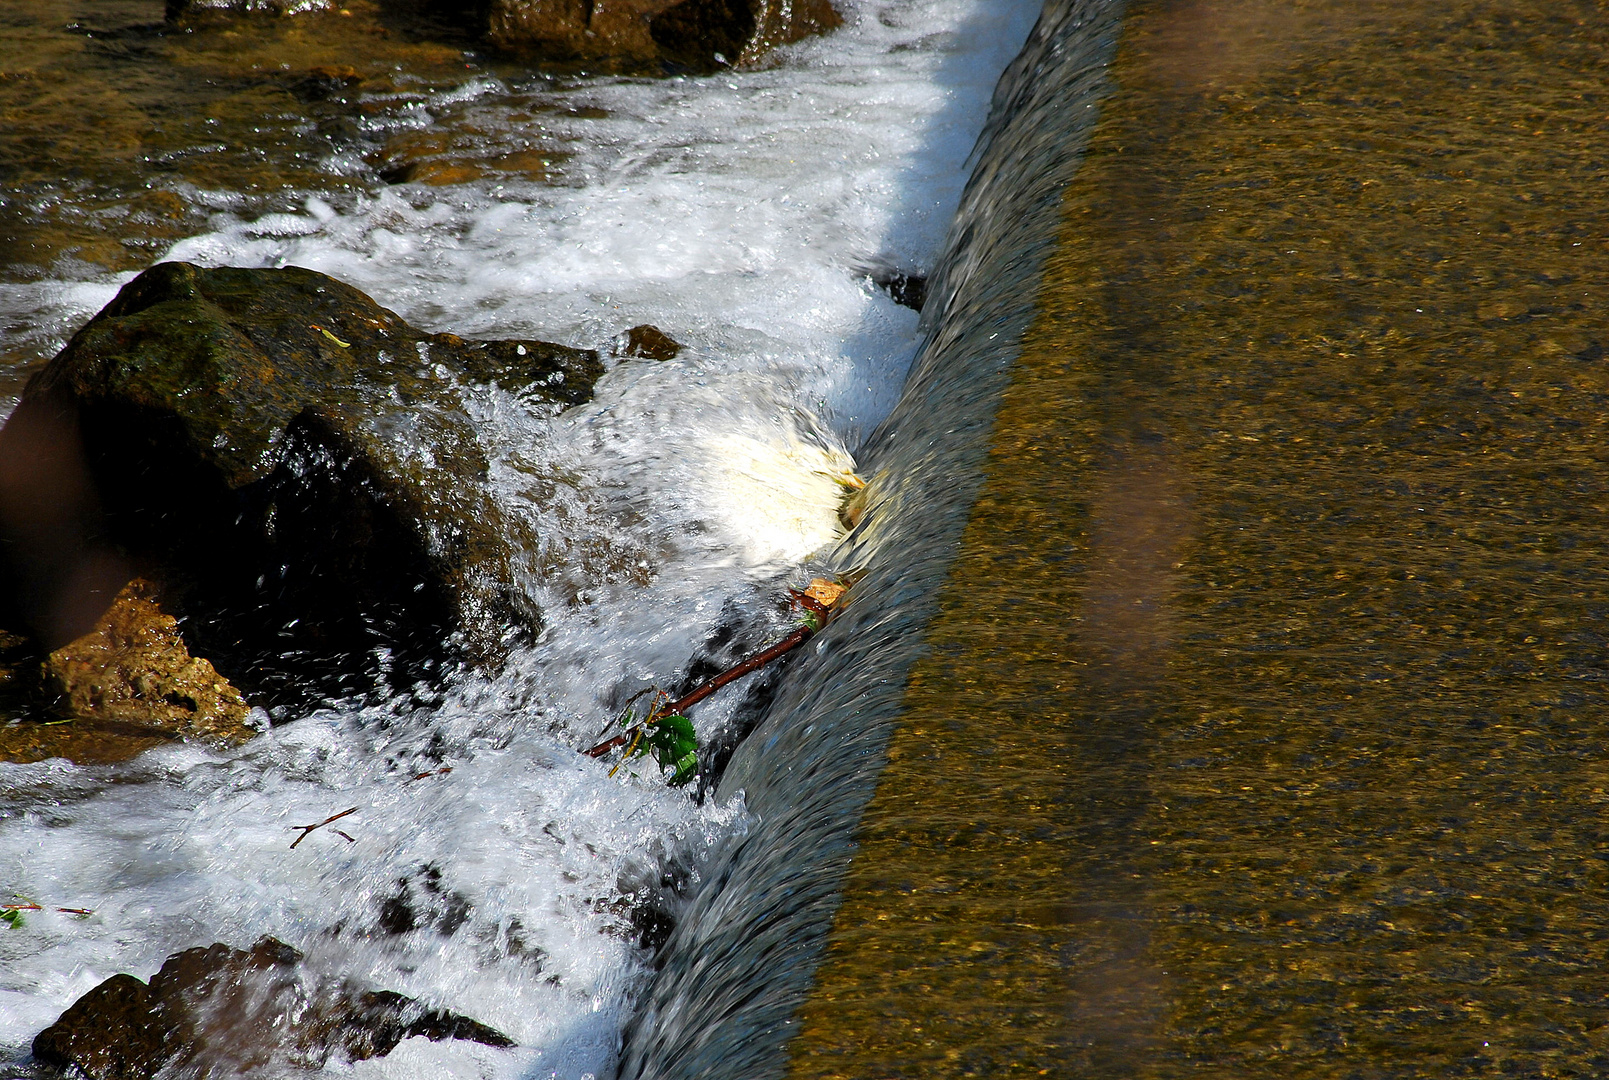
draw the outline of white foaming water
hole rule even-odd
[[[181,745],[112,769],[0,764],[0,887],[39,901],[23,929],[0,929],[0,1044],[16,1055],[77,996],[118,971],[148,978],[172,951],[222,940],[241,948],[269,933],[307,952],[311,963],[475,1017],[518,1040],[515,1051],[411,1039],[388,1058],[325,1070],[360,1077],[603,1076],[612,1071],[620,1024],[647,972],[626,902],[667,870],[694,872],[710,847],[747,824],[742,803],[700,807],[640,764],[636,775],[578,755],[630,691],[673,678],[720,620],[735,616],[785,629],[775,597],[836,534],[835,512],[852,445],[890,409],[915,346],[916,317],[858,280],[853,268],[874,259],[929,270],[956,201],[996,76],[1025,38],[1036,8],[1023,0],[866,0],[847,6],[841,31],[785,51],[768,70],[681,81],[609,80],[535,93],[480,80],[435,100],[409,122],[447,115],[506,132],[537,95],[573,112],[545,116],[581,147],[556,184],[389,189],[338,208],[311,196],[302,214],[215,218],[213,231],[178,244],[168,257],[212,265],[303,265],[350,281],[419,326],[483,337],[532,336],[598,346],[635,323],[652,322],[689,346],[675,361],[619,363],[600,383],[593,403],[550,418],[493,389],[473,391],[472,407],[508,517],[530,535],[524,583],[548,616],[542,639],[502,674],[362,708],[332,708],[272,730],[234,754]],[[126,281],[30,285],[0,300],[7,321],[65,335]],[[717,697],[694,713],[702,736],[721,727],[733,707]],[[289,850],[292,828],[358,808]],[[415,928],[397,932],[402,899]]]

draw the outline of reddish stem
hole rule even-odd
[[[815,632],[808,625],[801,625],[786,637],[777,643],[719,674],[681,698],[658,710],[658,715],[671,715],[680,714],[693,705],[703,700],[725,685],[771,662],[802,644]]]
[[[796,648],[810,638],[815,631],[807,625],[801,625],[780,641],[710,679],[676,701],[653,709],[643,726],[651,723],[659,717],[680,714],[731,682],[766,665]],[[608,739],[582,752],[586,755],[597,759],[628,742],[631,731]]]
[[[318,823],[306,826],[294,826],[289,828],[296,830],[301,830],[302,834],[291,843],[290,848],[294,849],[314,831],[332,823],[358,811],[359,807],[354,807],[333,815]]]
[[[588,749],[583,751],[585,755],[596,758],[602,757],[610,751],[625,744],[628,740],[628,736],[623,734],[611,738]]]

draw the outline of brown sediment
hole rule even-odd
[[[480,43],[468,28],[431,22],[426,6],[355,0],[293,17],[198,11],[165,23],[163,0],[0,0],[0,256],[0,282],[89,279],[148,267],[177,241],[202,231],[223,206],[246,217],[272,211],[300,212],[310,193],[338,200],[391,183],[544,182],[567,153],[541,123],[486,122],[474,101],[435,110],[428,135],[384,134],[403,111],[423,105],[432,93],[480,76],[526,79],[538,69],[530,63],[480,55]],[[57,346],[14,332],[0,346],[0,401],[21,387],[18,368],[37,363]],[[509,92],[528,120],[563,109],[538,93]],[[354,174],[351,166],[361,158],[375,171]]]
[[[1603,203],[1609,26],[1602,3],[1199,0],[1132,7],[1103,118],[1065,200],[1062,232],[995,433],[983,488],[908,693],[791,1061],[791,1077],[1343,1077],[1609,1074],[1606,829],[1609,571],[1608,207]]]

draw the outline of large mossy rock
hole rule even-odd
[[[222,944],[189,949],[169,957],[148,984],[126,974],[115,975],[90,990],[34,1039],[32,1050],[38,1060],[92,1080],[149,1080],[153,1077],[283,1075],[293,1069],[319,1070],[334,1055],[351,1062],[386,1055],[404,1038],[463,1039],[501,1048],[514,1045],[505,1035],[466,1017],[425,1007],[395,992],[370,990],[350,979],[310,974],[298,950],[267,936],[245,951]]]
[[[187,641],[242,689],[272,698],[278,681],[304,679],[312,669],[350,673],[356,657],[386,655],[402,665],[438,662],[450,637],[454,654],[475,663],[496,663],[512,639],[535,632],[541,617],[515,583],[510,539],[488,485],[488,461],[465,404],[470,383],[497,383],[540,407],[561,408],[587,400],[603,367],[595,353],[537,341],[475,341],[417,330],[361,292],[325,275],[303,269],[211,269],[169,262],[135,278],[32,380],[0,439],[0,533],[24,621],[37,630],[60,624],[59,611],[99,611],[74,593],[79,572],[59,558],[62,537],[75,533],[86,565],[126,564],[152,571],[178,603]],[[70,521],[36,529],[39,493],[6,486],[7,462],[38,457],[40,443],[57,457],[77,457],[90,479]],[[58,639],[88,627],[52,630]]]

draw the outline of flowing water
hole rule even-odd
[[[1605,96],[1609,11],[1601,1],[1134,0],[1082,164],[1061,191],[1057,230],[981,461],[978,495],[898,701],[883,772],[854,832],[857,847],[790,1051],[789,1078],[1019,1076],[1342,1080],[1609,1076],[1604,617],[1609,610],[1605,332]]]
[[[787,50],[763,70],[669,80],[521,70],[393,29],[380,53],[337,48],[366,8],[245,26],[246,41],[217,26],[181,40],[162,31],[154,3],[8,5],[6,193],[7,260],[0,292],[9,394],[139,267],[159,257],[215,265],[301,265],[340,277],[427,329],[603,345],[628,326],[651,321],[689,346],[672,362],[615,366],[591,404],[551,418],[491,390],[477,399],[475,419],[505,505],[544,538],[527,585],[549,614],[543,639],[502,674],[362,706],[329,705],[226,755],[187,745],[150,752],[124,766],[87,768],[56,761],[0,767],[0,887],[46,907],[0,937],[0,1045],[20,1061],[32,1036],[83,992],[117,971],[147,978],[172,951],[272,934],[308,952],[311,962],[469,1014],[515,1037],[516,1051],[411,1040],[390,1057],[339,1071],[376,1076],[600,1076],[614,1068],[622,1023],[650,971],[638,909],[695,889],[708,853],[745,835],[757,820],[732,785],[701,805],[645,770],[641,776],[578,756],[625,695],[674,676],[723,623],[782,632],[781,587],[801,581],[837,538],[835,473],[890,410],[917,345],[918,317],[867,284],[864,266],[933,269],[997,78],[1038,14],[1028,3],[896,0],[846,5],[843,30]],[[325,829],[290,851],[294,829],[353,806],[343,837]],[[697,713],[701,736],[718,735],[733,716],[730,700]]]
[[[504,675],[297,719],[231,756],[173,747],[115,769],[6,765],[0,885],[91,917],[44,912],[1,936],[0,1042],[19,1048],[67,1002],[115,970],[147,975],[177,947],[275,933],[326,965],[479,1017],[518,1038],[517,1051],[412,1042],[353,1074],[695,1078],[1020,1076],[1601,1077],[1607,1069],[1603,801],[1605,498],[1604,0],[1064,0],[1028,7],[933,1],[858,4],[838,35],[788,51],[768,70],[669,81],[518,70],[355,13],[273,26],[313,50],[358,26],[385,46],[349,77],[337,47],[300,70],[186,84],[227,125],[265,95],[309,100],[263,130],[268,175],[240,140],[191,141],[173,122],[127,124],[164,171],[23,176],[1,312],[13,375],[39,362],[150,255],[324,268],[430,328],[595,343],[650,320],[692,346],[669,365],[617,365],[590,406],[548,419],[490,393],[477,414],[507,505],[543,538],[529,586],[553,616],[541,643]],[[819,568],[865,571],[852,602],[782,677],[773,702],[704,804],[575,754],[625,694],[674,675],[720,624],[781,632],[780,587]],[[181,43],[100,23],[81,65],[183,60],[195,72],[237,46],[207,30]],[[935,271],[921,319],[864,284],[869,263]],[[838,541],[830,476],[854,457],[872,490],[864,525]],[[43,101],[54,38],[40,30],[21,100]],[[354,805],[346,840],[325,830],[290,852],[291,829]],[[696,714],[705,736],[739,723],[730,699]]]

